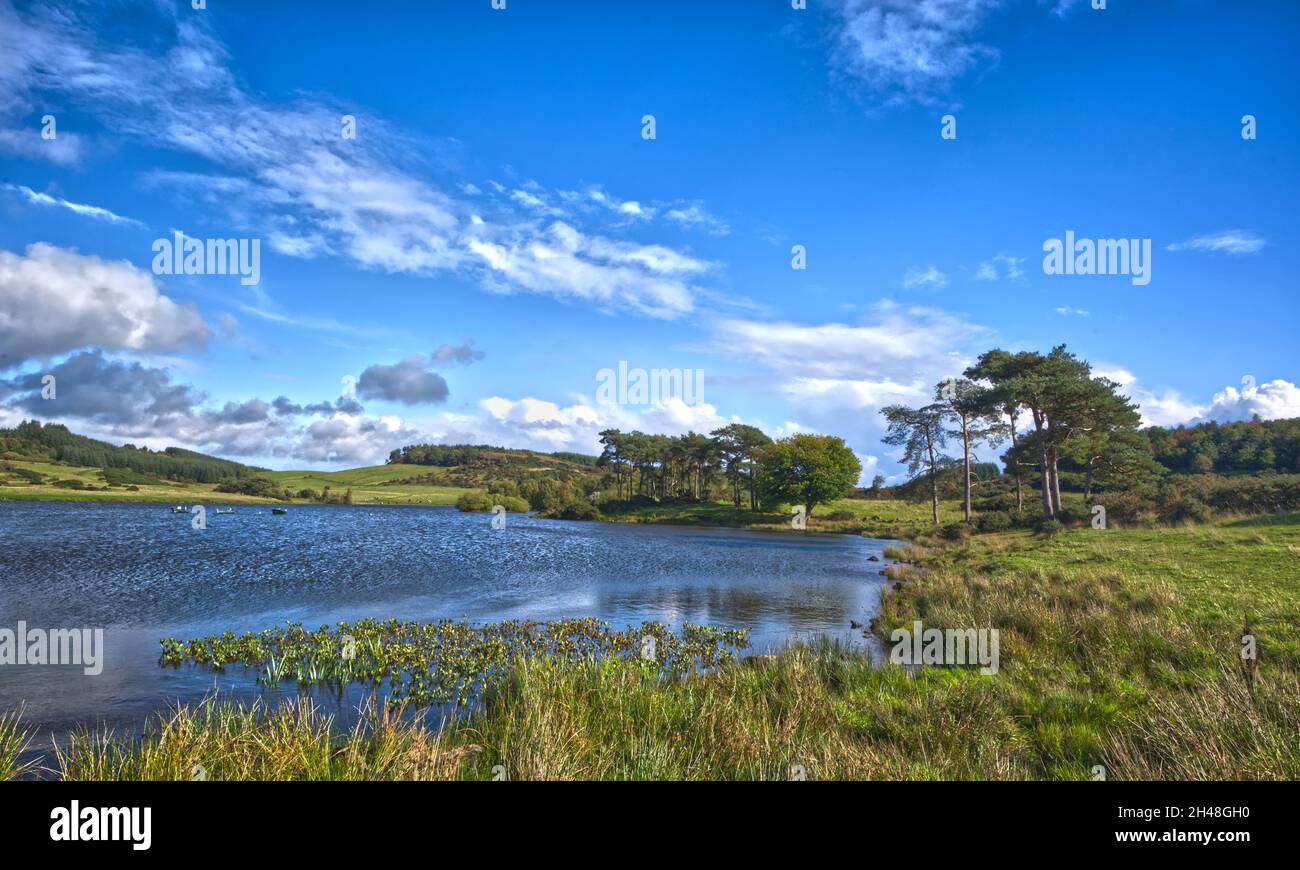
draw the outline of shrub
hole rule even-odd
[[[1009,530],[1014,524],[1013,516],[1008,512],[1004,511],[994,511],[978,515],[975,520],[977,529],[982,532],[995,532]]]
[[[1105,506],[1107,522],[1112,523],[1130,524],[1135,523],[1151,513],[1152,505],[1137,492],[1125,491],[1126,492],[1106,493],[1095,498],[1093,503]]]
[[[1064,527],[1060,521],[1054,518],[1041,518],[1035,523],[1034,527],[1037,532],[1050,536],[1060,532]]]
[[[1206,522],[1213,518],[1213,512],[1211,508],[1199,499],[1192,496],[1186,496],[1175,503],[1165,512],[1164,517],[1166,521],[1175,523],[1186,522],[1193,522],[1197,523]]]
[[[502,505],[507,512],[523,513],[531,509],[529,503],[522,498],[515,496],[476,492],[469,492],[459,497],[456,503],[457,510],[468,512],[491,512],[496,505]]]
[[[228,493],[235,493],[280,500],[285,500],[287,497],[284,491],[277,487],[276,482],[265,478],[253,477],[218,484],[215,488],[215,492]]]
[[[972,530],[970,524],[962,522],[945,525],[940,530],[940,535],[944,540],[951,541],[963,541],[968,539],[972,535]]]
[[[572,520],[594,520],[599,519],[601,514],[598,508],[585,499],[570,501],[557,509],[550,510],[544,515],[549,518]]]

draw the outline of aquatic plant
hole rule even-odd
[[[449,620],[433,622],[363,620],[310,631],[295,622],[261,632],[238,635],[230,631],[190,640],[163,638],[160,662],[164,666],[197,665],[222,670],[232,664],[252,669],[265,686],[291,680],[302,686],[324,686],[340,690],[347,685],[386,687],[391,697],[423,706],[448,703],[467,707],[513,660],[543,657],[573,661],[599,660],[611,657],[636,658],[663,674],[673,676],[712,670],[733,661],[736,651],[748,647],[746,631],[685,624],[678,633],[655,621],[617,631],[606,622],[583,618],[545,622],[512,620],[480,626]]]

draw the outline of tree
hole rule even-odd
[[[947,416],[958,424],[956,430],[951,430],[948,434],[961,439],[963,458],[963,508],[965,522],[971,522],[971,491],[972,487],[971,456],[974,444],[988,439],[994,443],[1000,439],[1001,428],[998,424],[999,409],[993,390],[981,386],[968,379],[948,378],[936,387],[936,398]]]
[[[762,452],[762,489],[764,500],[770,503],[786,502],[793,505],[803,504],[807,516],[812,516],[815,506],[845,496],[856,484],[861,471],[861,464],[855,455],[839,437],[805,434],[797,434],[768,445]]]
[[[931,485],[933,525],[938,525],[938,467],[951,460],[940,452],[940,448],[945,447],[947,434],[943,425],[944,407],[936,403],[917,409],[901,405],[887,406],[881,410],[888,423],[888,430],[882,441],[888,445],[902,447],[904,451],[903,460],[907,462],[909,474],[915,475],[923,469],[927,470]]]
[[[758,509],[759,456],[764,448],[772,443],[772,439],[756,427],[744,424],[734,423],[711,432],[719,452],[724,471],[731,486],[734,507],[740,508],[742,491],[748,490],[751,512]]]

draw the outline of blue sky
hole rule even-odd
[[[1300,6],[1290,2],[1111,0],[1099,11],[1087,0],[828,0],[677,4],[518,0],[399,4],[358,14],[350,3],[170,3],[0,3],[0,424],[36,415],[112,441],[188,446],[278,468],[371,464],[408,441],[462,441],[593,452],[606,426],[678,433],[744,420],[777,435],[810,430],[843,436],[864,461],[864,477],[901,470],[881,438],[880,406],[928,401],[934,385],[992,346],[1045,350],[1061,342],[1125,385],[1153,424],[1300,415],[1296,346],[1297,51]],[[153,243],[177,230],[193,237],[259,239],[260,283],[245,287],[236,275],[155,275]],[[1151,277],[1045,275],[1042,244],[1070,230],[1080,237],[1151,239]],[[704,402],[614,407],[596,401],[597,372],[625,360],[630,367],[704,370]],[[56,398],[38,396],[44,373],[57,375]],[[791,269],[793,245],[806,246],[807,269]],[[356,140],[340,135],[342,115],[356,117]],[[942,116],[956,117],[956,139],[941,138]],[[1256,116],[1257,139],[1242,138],[1244,114]],[[642,138],[644,115],[655,116],[655,139]]]

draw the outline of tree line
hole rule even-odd
[[[776,442],[755,426],[733,423],[706,434],[691,432],[676,437],[610,429],[600,432],[603,449],[596,465],[612,474],[615,501],[630,501],[636,498],[663,500],[682,499],[709,501],[724,493],[737,509],[746,504],[752,512],[781,503],[802,504],[809,516],[817,505],[847,495],[854,488],[861,470],[860,462],[840,437],[800,434]]]
[[[1032,476],[1037,483],[1043,519],[1054,519],[1061,514],[1062,471],[1077,471],[1086,502],[1097,487],[1128,488],[1154,478],[1163,470],[1153,457],[1147,438],[1139,432],[1140,418],[1137,405],[1121,393],[1119,383],[1093,373],[1089,363],[1068,352],[1062,344],[1048,353],[987,351],[959,377],[949,378],[936,385],[933,402],[918,408],[895,404],[881,410],[888,424],[884,443],[901,447],[911,475],[925,474],[930,482],[933,521],[938,523],[938,481],[941,470],[960,465],[964,519],[971,521],[972,457],[977,447],[1009,445],[1003,459],[1014,486],[1017,511],[1024,509],[1024,486]],[[959,459],[943,452],[950,440],[962,450]]]

